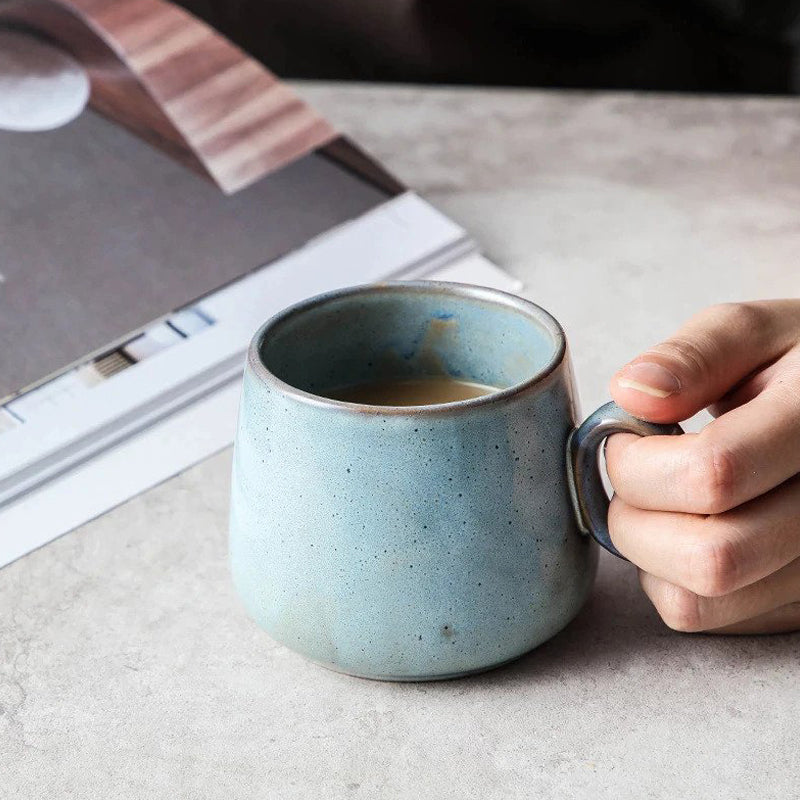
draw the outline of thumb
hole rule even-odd
[[[791,330],[784,313],[772,311],[767,303],[737,303],[710,307],[689,320],[673,337],[641,354],[618,371],[611,380],[610,391],[615,402],[633,415],[650,421],[663,423],[683,421],[718,400],[758,367],[780,356],[791,344]]]

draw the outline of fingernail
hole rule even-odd
[[[681,383],[675,375],[662,365],[654,362],[639,362],[625,366],[622,370],[617,382],[618,386],[638,391],[657,398],[665,398],[678,392],[681,387]]]

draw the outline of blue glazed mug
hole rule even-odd
[[[511,295],[480,287],[422,281],[358,287],[319,296],[283,311],[260,328],[249,348],[234,456],[229,556],[235,585],[250,615],[278,641],[324,666],[358,676],[392,680],[424,680],[459,676],[492,668],[520,656],[556,634],[577,614],[588,594],[596,572],[597,542],[613,552],[606,525],[608,502],[598,470],[598,447],[609,433],[672,434],[681,429],[642,422],[609,403],[577,428],[573,382],[565,336],[555,319],[536,305]],[[363,382],[442,375],[496,387],[498,391],[473,399],[427,406],[371,406],[328,399],[326,392]]]

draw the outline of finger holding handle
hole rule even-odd
[[[607,520],[610,501],[603,485],[599,464],[600,448],[607,437],[615,433],[631,433],[641,436],[683,434],[682,428],[676,424],[658,424],[642,420],[626,412],[615,403],[609,402],[598,409],[570,434],[567,446],[567,469],[570,492],[581,532],[592,536],[601,546],[619,558],[625,559],[611,541]]]

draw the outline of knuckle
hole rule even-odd
[[[695,513],[716,514],[729,510],[736,505],[741,473],[735,456],[730,450],[715,443],[709,437],[702,434],[697,435],[694,451],[689,458],[689,474],[687,484],[691,508]]]
[[[745,335],[756,344],[762,344],[770,335],[772,329],[771,314],[768,308],[756,302],[733,302],[710,306],[692,317],[690,328],[692,333],[678,334],[657,346],[653,351],[675,360],[690,377],[703,378],[715,373],[719,367],[720,345],[718,338],[722,332]]]
[[[691,551],[689,559],[689,570],[691,589],[699,595],[706,597],[718,597],[728,594],[736,588],[740,569],[740,558],[738,549],[732,540],[723,536],[713,536],[697,543]]]
[[[768,309],[757,303],[749,302],[729,302],[712,306],[707,313],[714,318],[718,323],[726,328],[745,331],[751,335],[758,335],[768,326],[770,319],[770,313]]]
[[[663,622],[672,630],[683,632],[696,632],[703,629],[703,622],[699,597],[691,591],[675,585],[669,585],[664,591],[662,596],[656,603],[656,609]]]

